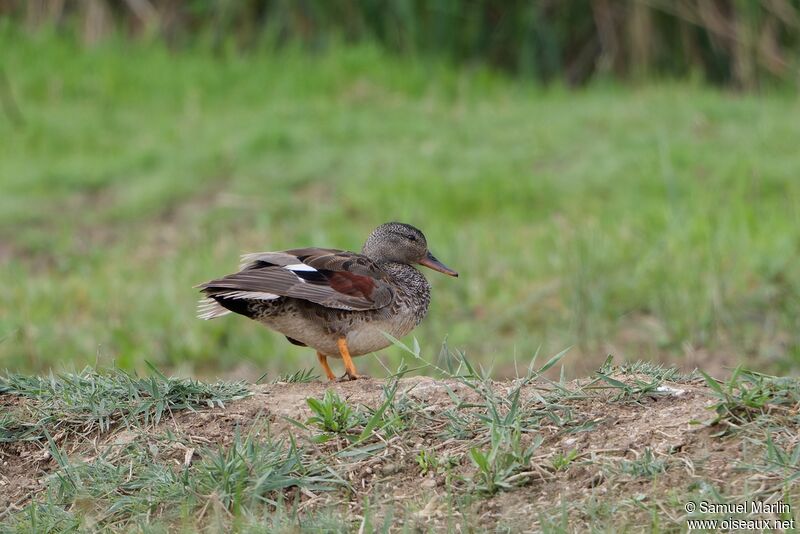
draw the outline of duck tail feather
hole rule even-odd
[[[197,316],[199,319],[208,320],[223,316],[232,313],[231,310],[226,309],[215,300],[211,298],[206,298],[198,300]]]

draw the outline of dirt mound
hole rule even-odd
[[[339,384],[286,383],[252,386],[250,397],[213,407],[171,412],[156,424],[138,425],[117,423],[107,432],[82,435],[65,430],[51,438],[0,442],[0,517],[10,515],[40,498],[50,476],[66,461],[90,464],[100,458],[112,464],[134,445],[168,469],[191,469],[214,449],[225,450],[246,438],[254,441],[292,436],[298,448],[343,482],[334,492],[294,487],[281,494],[304,514],[326,510],[356,529],[367,520],[445,529],[466,522],[477,527],[535,531],[549,526],[576,527],[586,520],[603,527],[638,526],[659,523],[681,526],[686,517],[683,502],[724,496],[728,499],[797,497],[795,485],[786,483],[786,471],[770,471],[753,458],[764,456],[767,446],[755,439],[759,425],[743,432],[745,419],[720,417],[720,394],[701,378],[662,374],[613,373],[561,384],[540,378],[503,382],[415,377],[389,381],[371,379]],[[36,400],[0,394],[2,410],[36,412]],[[797,427],[788,425],[773,434],[775,442],[789,448]],[[65,459],[54,458],[53,445]]]

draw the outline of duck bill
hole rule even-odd
[[[431,269],[453,277],[458,277],[458,273],[448,267],[442,263],[437,259],[428,251],[426,255],[421,261],[420,259],[419,264],[427,267]]]

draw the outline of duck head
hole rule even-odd
[[[428,249],[426,238],[420,230],[408,224],[396,222],[390,222],[381,225],[371,232],[362,249],[362,254],[374,260],[381,261],[388,261],[407,264],[419,264],[450,276],[457,277],[458,273],[446,266],[433,256]]]

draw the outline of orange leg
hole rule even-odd
[[[358,375],[351,357],[345,338],[339,338],[337,343],[345,368],[345,374],[339,380],[354,380],[363,377]]]
[[[317,351],[317,356],[319,361],[329,380],[335,380],[336,377],[329,366],[327,361],[327,357],[323,354]]]

